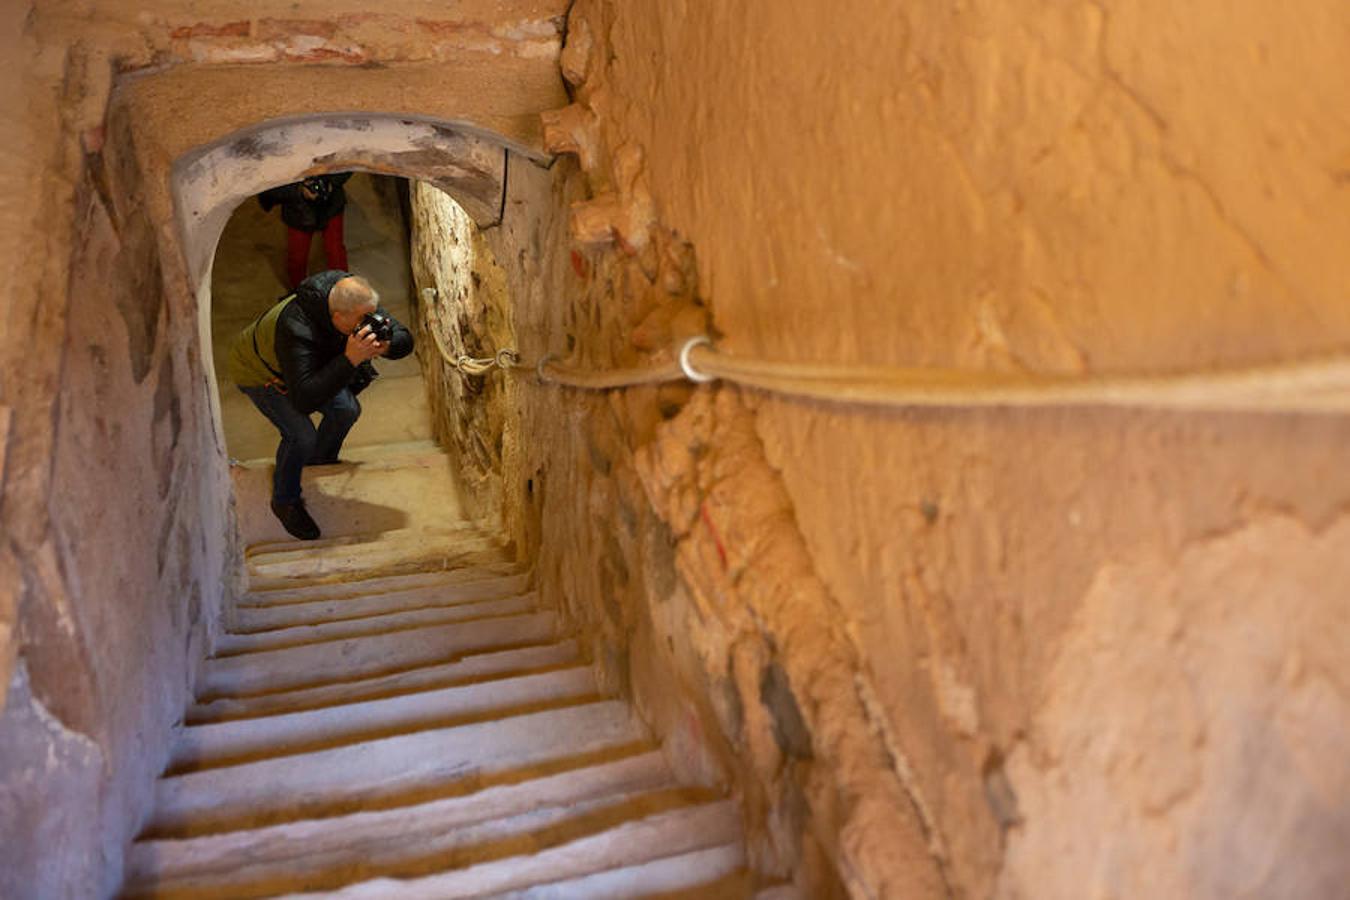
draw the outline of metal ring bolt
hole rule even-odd
[[[704,374],[694,369],[690,360],[690,354],[693,348],[700,345],[712,347],[712,342],[708,336],[697,336],[686,341],[679,352],[678,359],[680,368],[687,379],[696,383],[707,383],[716,380],[715,376]]]

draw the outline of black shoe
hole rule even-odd
[[[314,540],[319,538],[321,534],[320,528],[307,511],[303,500],[299,500],[294,503],[288,504],[280,504],[275,501],[271,502],[271,508],[288,533],[301,540]]]

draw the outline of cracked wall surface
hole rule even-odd
[[[1274,511],[1188,544],[1175,556],[1150,555],[1097,570],[1047,678],[1054,686],[1006,763],[1028,826],[1012,836],[1001,885],[1010,893],[1068,896],[1081,889],[1084,873],[1119,896],[1335,896],[1345,888],[1343,849],[1350,838],[1350,765],[1343,750],[1350,744],[1343,651],[1350,628],[1350,604],[1308,602],[1324,594],[1324,584],[1350,585],[1350,559],[1344,552],[1350,521],[1343,513],[1316,529]],[[1093,821],[1092,830],[1052,827],[1049,823]],[[1131,860],[1167,860],[1169,865],[1137,866]]]
[[[788,872],[823,853],[842,886],[857,895],[1119,896],[1136,894],[1330,896],[1346,865],[1328,849],[1344,839],[1344,763],[1335,753],[1350,715],[1345,664],[1328,660],[1319,635],[1345,636],[1346,592],[1330,566],[1350,549],[1337,522],[1350,497],[1340,461],[1350,425],[1333,417],[1075,410],[877,412],[704,387],[693,402],[640,388],[600,401],[561,394],[554,411],[538,407],[521,432],[555,446],[518,508],[541,508],[545,561],[550,537],[575,548],[540,574],[558,597],[619,597],[612,609],[575,612],[605,635],[596,655],[645,702],[639,671],[660,655],[700,715],[684,721],[652,692],[645,707],[679,747],[682,732],[712,732],[744,800],[758,864]],[[581,0],[572,8],[561,62],[574,102],[543,119],[549,148],[576,158],[567,241],[553,245],[556,309],[523,317],[550,337],[541,348],[587,366],[666,360],[673,341],[711,326],[726,352],[779,360],[937,365],[1059,373],[1162,372],[1304,357],[1344,349],[1350,339],[1346,157],[1350,129],[1339,71],[1350,44],[1350,14],[1329,1],[1287,10],[1103,3],[733,5],[687,2],[648,8]],[[878,832],[855,785],[899,790],[913,818],[890,824],[889,860],[858,837]],[[820,598],[766,614],[752,586],[774,568],[788,568]],[[801,636],[829,621],[850,680],[830,694]],[[608,507],[620,526],[614,542],[562,533],[562,518],[598,517]],[[813,763],[791,754],[792,719],[809,732]],[[718,459],[736,427],[753,429],[729,466]],[[869,729],[870,743],[840,763],[855,721]],[[756,509],[781,484],[783,513],[766,521]],[[1277,794],[1277,828],[1258,827]],[[1325,675],[1298,681],[1312,655]]]

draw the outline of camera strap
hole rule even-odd
[[[251,327],[251,341],[255,354],[264,367],[272,374],[273,378],[264,387],[274,387],[281,393],[286,393],[285,383],[281,372],[276,370],[261,353],[258,343],[257,334],[258,326],[268,314],[294,299],[296,295],[292,293],[284,297],[271,307],[260,314]]]

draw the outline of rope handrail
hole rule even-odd
[[[749,387],[806,398],[896,407],[1047,407],[1098,406],[1208,411],[1350,412],[1350,359],[1340,357],[1272,365],[1161,374],[1087,376],[981,372],[967,370],[810,365],[744,360],[711,351],[695,351],[693,359],[706,374]]]
[[[448,364],[465,374],[482,375],[494,368],[518,372],[533,370],[541,382],[578,389],[599,390],[682,381],[698,383],[720,380],[750,388],[798,398],[893,408],[947,407],[956,408],[1114,407],[1200,411],[1350,413],[1350,357],[1342,354],[1293,362],[1195,371],[1132,375],[1086,375],[988,372],[948,368],[821,364],[758,360],[728,355],[716,349],[706,335],[683,341],[672,361],[644,367],[589,370],[563,364],[550,354],[528,366],[514,349],[501,349],[494,357],[476,358],[450,355],[433,327],[437,349]]]

